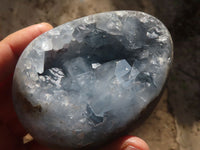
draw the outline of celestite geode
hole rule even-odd
[[[60,148],[72,148],[77,149],[91,146],[108,141],[114,135],[118,135],[125,130],[127,126],[135,120],[143,109],[158,96],[165,82],[171,63],[173,55],[171,36],[165,26],[157,19],[149,15],[142,12],[130,11],[113,11],[84,17],[67,23],[57,27],[52,30],[45,33],[32,41],[24,51],[19,60],[15,70],[13,86],[13,99],[15,108],[20,120],[24,126],[36,140],[51,147]]]

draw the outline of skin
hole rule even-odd
[[[1,100],[0,111],[0,149],[13,150],[47,150],[49,149],[41,145],[35,141],[30,142],[26,144],[23,144],[22,137],[27,134],[27,133],[22,126],[17,118],[16,114],[13,107],[11,95],[12,78],[15,66],[20,55],[27,45],[35,38],[41,34],[53,28],[50,24],[46,23],[41,23],[39,24],[33,25],[18,31],[8,36],[0,42],[0,102]],[[141,139],[137,137],[130,136],[126,136],[121,138],[110,144],[104,147],[102,150],[149,150],[148,144]]]

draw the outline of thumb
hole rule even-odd
[[[145,141],[137,137],[131,136],[125,136],[127,137],[123,137],[112,143],[108,145],[101,150],[149,150],[149,147]]]

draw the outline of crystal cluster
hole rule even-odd
[[[35,139],[51,147],[61,148],[82,148],[105,142],[114,135],[118,135],[126,129],[126,126],[133,122],[144,108],[159,95],[164,84],[170,67],[173,53],[171,37],[165,26],[157,19],[149,15],[142,12],[130,11],[116,11],[112,12],[102,13],[81,18],[62,25],[40,36],[30,43],[21,56],[16,67],[14,76],[13,93],[13,99],[15,108],[20,120],[24,126],[31,134]]]

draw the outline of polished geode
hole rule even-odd
[[[57,27],[52,30],[45,33],[32,41],[24,51],[19,60],[14,74],[13,95],[14,105],[20,120],[24,126],[36,140],[51,147],[62,148],[82,148],[104,143],[110,139],[113,135],[119,135],[125,130],[127,126],[134,122],[140,114],[160,93],[165,82],[171,63],[173,54],[171,37],[165,26],[157,19],[152,16],[142,12],[130,11],[113,11],[84,17],[67,23]]]

